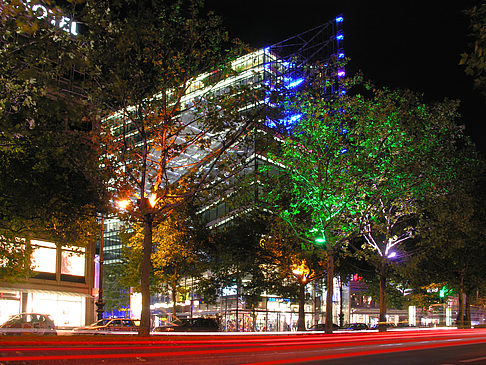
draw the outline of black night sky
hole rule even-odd
[[[486,114],[486,101],[473,86],[472,79],[464,73],[464,69],[459,63],[461,53],[468,51],[470,42],[469,34],[469,19],[462,11],[479,3],[479,0],[442,1],[438,0],[360,0],[300,0],[296,1],[274,0],[247,0],[243,1],[207,0],[206,4],[222,17],[231,36],[239,38],[257,49],[281,41],[324,23],[341,14],[344,18],[344,46],[346,54],[351,60],[349,71],[361,70],[365,76],[379,85],[394,88],[407,88],[423,93],[427,101],[441,100],[447,97],[461,100],[461,113],[467,132],[486,156],[486,151],[484,119]]]

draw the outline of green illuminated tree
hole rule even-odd
[[[99,87],[93,89],[95,100],[101,101],[106,108],[106,118],[103,122],[104,167],[118,174],[112,185],[115,199],[128,199],[132,202],[127,211],[131,218],[144,225],[141,271],[142,312],[140,334],[148,336],[150,324],[150,279],[152,270],[153,226],[162,222],[194,195],[204,190],[214,189],[229,176],[223,173],[235,167],[234,161],[240,154],[226,152],[247,133],[258,110],[249,108],[245,114],[240,112],[242,106],[250,106],[256,101],[254,93],[230,86],[217,90],[213,87],[218,80],[235,75],[228,62],[236,54],[234,42],[229,41],[219,19],[212,14],[203,14],[202,0],[176,1],[162,0],[150,1],[92,1],[86,2],[87,44],[92,46],[89,56],[97,73],[93,76]],[[196,89],[200,92],[189,103],[185,96]],[[227,168],[215,168],[219,162]]]
[[[327,76],[325,68],[316,68],[305,90],[286,100],[286,112],[299,118],[289,137],[284,139],[278,152],[269,154],[270,159],[276,164],[270,168],[280,170],[276,178],[284,189],[270,191],[267,197],[273,211],[293,227],[294,234],[299,237],[304,245],[319,244],[327,253],[327,262],[326,333],[331,333],[333,320],[332,311],[332,304],[334,269],[334,254],[359,228],[359,223],[347,217],[356,215],[356,197],[363,196],[361,180],[363,176],[361,165],[362,154],[354,150],[360,135],[353,115],[346,109],[349,96],[330,94],[330,85],[334,83],[334,78]]]

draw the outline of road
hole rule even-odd
[[[215,365],[250,364],[254,365],[287,364],[348,364],[373,365],[386,364],[399,365],[403,364],[446,365],[477,365],[486,364],[486,329],[476,329],[466,330],[449,329],[441,330],[389,331],[385,333],[369,332],[336,333],[329,335],[319,333],[266,335],[256,334],[237,335],[233,334],[181,335],[167,335],[144,338],[133,336],[61,336],[46,338],[3,336],[0,342],[0,364],[46,365],[113,364],[138,364],[151,365],[160,364]]]

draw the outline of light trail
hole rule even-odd
[[[273,351],[287,351],[310,350],[318,348],[338,349],[352,352],[317,356],[315,360],[322,360],[336,356],[348,357],[426,348],[443,347],[486,342],[486,330],[456,330],[454,331],[431,331],[371,333],[358,334],[314,335],[270,336],[264,336],[253,338],[233,336],[223,339],[221,337],[199,338],[191,341],[186,339],[182,340],[174,339],[163,341],[157,341],[152,338],[133,340],[117,340],[109,339],[103,342],[99,339],[76,341],[76,339],[55,342],[57,346],[53,346],[54,341],[40,341],[36,340],[16,342],[14,346],[0,348],[3,353],[7,352],[54,351],[58,352],[65,351],[69,353],[75,350],[82,352],[87,351],[100,351],[100,353],[62,355],[52,354],[29,356],[20,355],[0,357],[0,361],[42,361],[94,359],[107,359],[145,357],[161,357],[161,358],[226,354],[262,353]],[[380,349],[355,351],[355,347],[380,346]],[[293,359],[276,362],[262,362],[261,364],[293,363]],[[105,351],[124,351],[135,351],[137,352],[112,354]],[[299,357],[299,361],[313,361],[314,357],[309,357],[308,360]],[[156,352],[141,352],[145,350]],[[21,345],[30,345],[27,348]],[[161,352],[162,349],[169,350]],[[441,343],[437,341],[447,341]]]

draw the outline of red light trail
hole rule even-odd
[[[486,330],[469,330],[408,331],[404,332],[392,331],[384,333],[338,333],[331,335],[320,334],[270,335],[239,336],[232,333],[215,336],[194,335],[194,339],[166,336],[137,339],[89,338],[77,338],[25,339],[18,341],[9,338],[0,345],[0,362],[13,361],[44,361],[48,363],[60,360],[85,360],[145,358],[160,358],[166,361],[173,359],[181,359],[187,356],[207,357],[232,354],[236,357],[246,354],[283,353],[300,353],[302,357],[246,363],[255,365],[288,364],[299,362],[323,360],[378,354],[480,343],[486,343]],[[316,350],[329,352],[312,356],[310,352]],[[33,355],[25,355],[26,351]]]

